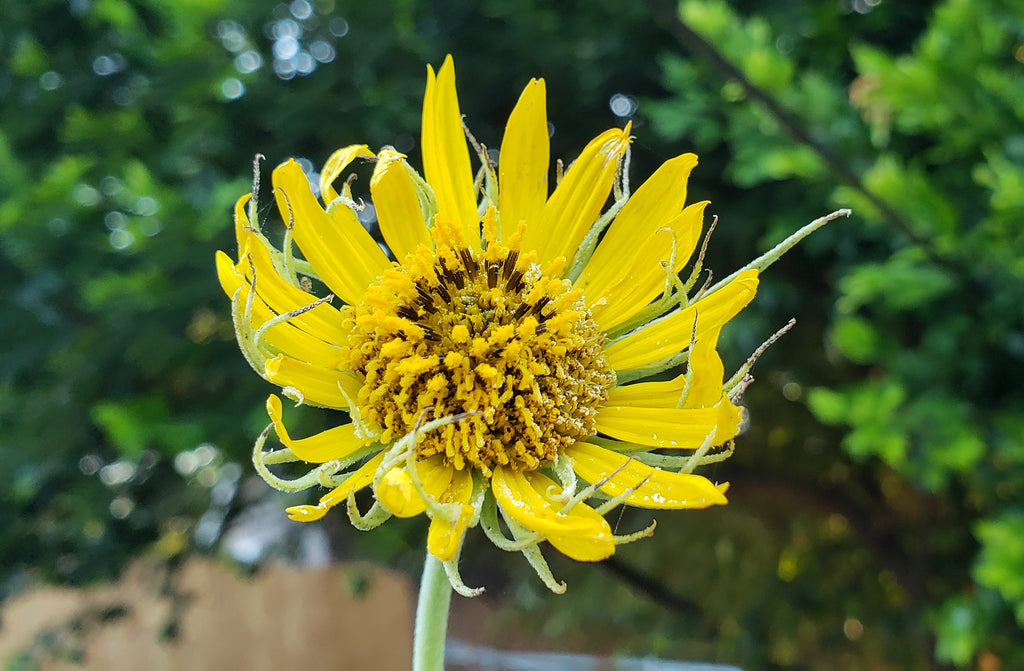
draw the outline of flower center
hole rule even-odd
[[[483,252],[441,245],[435,252],[421,247],[373,284],[355,310],[355,324],[350,337],[351,367],[365,378],[357,399],[360,412],[382,428],[381,442],[388,443],[413,431],[418,422],[471,412],[471,416],[420,436],[416,448],[420,458],[440,454],[458,470],[470,465],[488,476],[495,465],[531,471],[555,459],[561,450],[594,434],[597,409],[605,400],[615,377],[600,354],[606,340],[569,281],[549,276],[517,250],[492,241]]]

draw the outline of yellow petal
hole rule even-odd
[[[289,388],[296,390],[303,401],[336,409],[345,409],[349,404],[341,390],[354,399],[363,383],[350,375],[338,370],[313,365],[285,355],[281,355],[267,361],[265,365],[266,378],[285,389],[285,394],[291,398],[293,394],[289,393]]]
[[[302,522],[310,522],[318,520],[324,517],[329,508],[325,507],[308,505],[299,505],[286,508],[286,512],[291,520]]]
[[[726,399],[716,408],[670,408],[623,406],[605,406],[599,411],[596,426],[598,432],[619,440],[633,442],[653,447],[685,449],[697,449],[703,444],[711,432],[715,432],[713,444],[718,445],[737,435],[740,423],[740,410]]]
[[[317,297],[289,283],[279,274],[272,261],[269,249],[257,240],[253,240],[247,244],[245,257],[240,260],[239,269],[244,271],[249,282],[255,269],[257,293],[277,315],[306,308],[317,301]],[[347,341],[349,329],[344,328],[338,309],[328,303],[324,302],[289,319],[289,323],[329,343],[343,343]]]
[[[405,156],[391,149],[381,149],[370,184],[371,194],[377,213],[379,227],[386,242],[399,262],[421,244],[432,246],[422,201],[417,191],[412,169],[405,160]]]
[[[606,406],[632,406],[673,408],[679,400],[686,384],[686,374],[681,374],[669,381],[641,382],[613,388],[608,391]]]
[[[244,275],[241,271],[236,268],[236,265],[227,254],[222,251],[217,251],[215,255],[216,268],[219,281],[223,290],[229,297],[233,297],[236,291],[246,283]]]
[[[641,185],[629,199],[610,226],[581,275],[577,283],[588,296],[602,294],[621,276],[616,271],[630,266],[642,247],[661,228],[683,211],[687,192],[687,178],[698,160],[695,154],[684,154],[662,164],[654,174]]]
[[[683,408],[701,408],[715,406],[723,398],[724,367],[716,349],[720,328],[716,327],[699,336],[689,356],[688,365],[691,371],[689,389],[686,389],[687,374],[682,374],[668,381],[642,382],[610,389],[605,406],[632,406],[674,408],[679,401],[685,388],[687,393]]]
[[[544,79],[534,79],[526,86],[508,120],[499,153],[499,211],[501,230],[506,237],[515,231],[519,222],[525,220],[529,225],[539,221],[548,195],[549,139],[546,112],[546,97]]]
[[[299,329],[294,323],[281,323],[269,329],[264,336],[266,342],[278,350],[293,357],[316,365],[333,367],[339,360],[340,350],[332,343],[326,342],[320,337]],[[232,297],[240,290],[248,293],[250,285],[244,274],[223,252],[218,252],[216,260],[219,279],[224,290]],[[251,327],[256,329],[277,315],[258,295],[253,302],[252,308]],[[342,341],[348,339],[346,335]]]
[[[617,371],[627,370],[655,362],[687,348],[690,342],[695,318],[699,315],[697,326],[697,337],[701,338],[711,329],[719,327],[733,317],[753,299],[758,283],[757,270],[748,270],[740,274],[724,287],[683,309],[664,317],[608,346],[604,353],[607,363]]]
[[[268,397],[266,408],[280,442],[294,453],[299,459],[311,463],[321,463],[346,457],[363,448],[366,443],[355,435],[355,428],[353,424],[342,425],[327,430],[310,437],[296,440],[291,438],[283,422],[282,402],[278,396],[272,394]]]
[[[240,254],[244,247],[244,242],[248,235],[248,231],[251,227],[245,208],[252,196],[250,192],[239,197],[236,201],[234,212],[234,219],[236,238]]]
[[[412,517],[422,513],[426,508],[424,501],[417,490],[409,473],[403,465],[393,468],[384,475],[378,483],[374,492],[377,499],[395,516],[403,518]],[[426,493],[436,500],[445,491],[452,479],[453,468],[445,463],[442,455],[436,455],[416,462],[417,473]]]
[[[665,290],[674,243],[676,252],[675,263],[671,269],[671,274],[677,274],[689,260],[700,237],[704,211],[709,201],[704,201],[690,206],[651,235],[628,264],[610,264],[595,275],[595,281],[584,290],[596,321],[602,330],[608,330],[624,322],[635,315]],[[596,266],[591,260],[587,268]]]
[[[357,302],[365,294],[367,286],[391,264],[383,252],[348,207],[341,205],[335,207],[331,216],[320,206],[309,187],[308,179],[296,161],[290,160],[274,170],[273,179],[278,206],[286,222],[290,221],[289,212],[293,214],[293,236],[304,256],[331,291],[350,304]]]
[[[448,54],[436,77],[429,64],[422,118],[422,147],[424,174],[436,196],[440,215],[462,231],[466,242],[474,246],[479,245],[480,232],[473,175],[456,92],[453,58]]]
[[[630,126],[623,130],[612,129],[603,133],[589,143],[570,167],[546,204],[538,223],[527,227],[521,249],[538,251],[537,261],[542,266],[561,256],[570,261],[586,233],[599,216],[608,198],[622,157],[628,147]]]
[[[582,503],[576,505],[567,513],[559,513],[541,493],[556,485],[552,480],[536,472],[526,474],[504,467],[497,467],[493,473],[491,483],[492,491],[498,504],[507,515],[528,529],[543,534],[554,547],[571,558],[581,561],[600,561],[614,553],[614,540],[609,524],[596,511]]]
[[[661,509],[705,508],[711,505],[728,503],[724,494],[705,477],[692,474],[684,474],[653,468],[627,456],[595,445],[581,442],[565,450],[575,472],[588,483],[594,484],[609,478],[607,482],[600,486],[601,491],[611,496],[617,496],[632,488],[637,489],[624,500],[627,504],[638,507]]]
[[[700,408],[713,406],[723,399],[724,367],[716,348],[721,327],[716,327],[699,337],[695,343],[689,357],[688,365],[692,371],[692,378],[684,406],[688,408]]]
[[[288,507],[286,511],[291,519],[298,521],[312,521],[322,518],[329,509],[345,501],[351,493],[361,490],[371,484],[377,469],[383,460],[385,453],[381,452],[347,477],[342,484],[321,498],[317,506],[304,505]]]
[[[330,203],[337,198],[339,194],[333,187],[333,183],[346,167],[357,158],[371,158],[375,156],[366,145],[352,145],[335,151],[325,163],[321,171],[319,182],[320,191],[324,203]]]
[[[428,551],[440,560],[445,561],[452,559],[457,552],[463,535],[473,517],[475,511],[473,507],[468,505],[473,492],[473,482],[472,477],[468,469],[454,471],[451,482],[445,492],[440,498],[441,503],[453,503],[460,504],[459,516],[454,523],[441,518],[432,518],[429,529],[427,543]]]

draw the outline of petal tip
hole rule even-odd
[[[291,520],[302,522],[310,522],[318,520],[324,517],[327,511],[327,507],[306,505],[287,507],[286,512]]]

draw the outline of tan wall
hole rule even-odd
[[[193,559],[173,575],[157,564],[143,560],[132,566],[117,584],[78,590],[48,587],[36,589],[8,600],[0,613],[0,663],[26,653],[45,669],[148,670],[265,670],[300,669],[307,671],[350,669],[401,670],[410,668],[414,591],[406,576],[366,565],[351,565],[320,569],[271,567],[250,578],[233,573],[222,564],[209,560]],[[167,639],[164,635],[177,622],[177,636]]]

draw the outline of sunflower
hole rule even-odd
[[[256,371],[294,402],[346,411],[349,421],[311,437],[293,438],[286,428],[281,398],[271,394],[266,404],[270,422],[254,448],[254,466],[269,483],[288,492],[319,486],[331,489],[315,504],[287,508],[292,520],[313,521],[343,502],[355,527],[370,529],[393,517],[428,516],[427,551],[443,562],[453,586],[463,594],[475,594],[458,577],[457,562],[465,530],[479,525],[499,548],[522,552],[551,590],[562,591],[537,547],[542,540],[576,561],[599,561],[613,554],[616,545],[649,535],[654,526],[630,535],[616,536],[603,515],[619,504],[654,509],[684,509],[726,504],[726,487],[691,471],[730,454],[744,414],[736,402],[745,382],[744,370],[727,380],[716,348],[720,329],[755,296],[758,270],[744,270],[711,287],[702,278],[700,254],[685,281],[680,274],[700,242],[706,201],[686,205],[686,182],[698,159],[687,153],[667,161],[631,195],[628,183],[630,128],[608,130],[592,140],[564,172],[558,165],[556,184],[549,196],[549,140],[543,79],[528,83],[508,119],[496,164],[463,126],[450,55],[436,74],[429,65],[422,119],[422,176],[391,146],[374,153],[365,145],[348,146],[332,154],[318,176],[319,199],[299,163],[291,159],[273,170],[274,195],[286,227],[280,249],[270,242],[255,222],[257,189],[236,201],[237,262],[218,251],[218,277],[230,301],[240,349]],[[359,222],[368,205],[352,196],[350,180],[334,183],[357,160],[375,162],[368,191],[386,249]],[[267,467],[287,462],[312,464],[307,474],[289,481]],[[372,508],[361,512],[353,495],[369,486],[374,494]],[[268,453],[263,446],[272,430],[283,447]],[[684,372],[671,379],[643,380],[685,365]],[[482,164],[474,175],[470,145]]]

